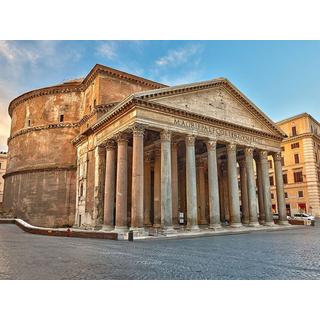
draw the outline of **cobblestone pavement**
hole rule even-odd
[[[15,225],[0,225],[0,279],[320,279],[320,227],[308,227],[301,229],[272,232],[265,231],[247,234],[208,237],[188,239],[136,241],[135,242],[68,238],[52,237],[28,234],[22,231]]]

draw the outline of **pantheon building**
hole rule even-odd
[[[85,78],[75,80],[25,93],[13,100],[9,106],[9,113],[12,119],[11,132],[8,142],[8,164],[5,176],[4,207],[7,212],[36,226],[53,227],[71,226],[88,229],[100,229],[119,232],[153,230],[166,234],[178,230],[218,229],[225,226],[234,227],[266,225],[274,225],[270,189],[268,156],[273,155],[274,162],[277,208],[279,215],[278,224],[287,224],[281,161],[281,142],[287,136],[258,107],[225,78],[219,78],[207,81],[175,86],[168,86],[101,65],[96,65]]]

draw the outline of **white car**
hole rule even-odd
[[[315,219],[316,218],[312,215],[305,213],[297,213],[293,215],[293,219],[296,220],[304,220],[302,221],[307,220],[314,221]]]

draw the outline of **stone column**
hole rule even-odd
[[[161,226],[161,218],[160,209],[161,189],[161,179],[160,181],[161,168],[160,163],[161,165],[161,152],[158,146],[155,150],[154,169],[154,222],[153,227],[158,228],[162,227]]]
[[[146,154],[145,152],[144,163],[144,224],[146,227],[150,227],[151,225],[150,212],[151,214],[151,152],[147,152]]]
[[[257,207],[256,186],[254,173],[253,160],[253,149],[251,148],[246,148],[245,151],[245,163],[246,167],[247,183],[248,204],[249,214],[249,219],[250,223],[249,226],[259,226],[257,211]]]
[[[135,124],[132,129],[133,133],[133,143],[132,166],[132,184],[131,219],[131,229],[135,230],[142,229],[144,225],[143,222],[144,196],[144,162],[143,158],[144,152],[144,140],[143,142],[144,134],[144,126],[137,124]]]
[[[207,225],[208,223],[206,219],[206,197],[205,178],[205,164],[203,159],[199,159],[198,167],[199,187],[199,203],[200,207],[199,224],[203,226],[203,225]]]
[[[214,229],[221,228],[220,214],[219,191],[218,171],[217,166],[216,144],[216,140],[208,140],[206,143],[207,147],[208,161],[208,181],[209,203],[209,211],[210,223],[209,227]]]
[[[161,139],[161,203],[160,207],[161,217],[161,225],[164,231],[168,232],[173,230],[172,223],[172,182],[171,184],[172,179],[171,174],[172,174],[171,169],[171,132],[167,130],[163,130],[160,135]]]
[[[242,215],[242,220],[243,224],[248,225],[249,225],[249,209],[248,194],[247,177],[246,166],[246,162],[244,158],[239,161],[240,173],[240,177],[241,195]]]
[[[288,224],[287,217],[285,202],[284,189],[283,176],[281,160],[281,152],[277,152],[273,154],[274,164],[275,174],[276,186],[277,200],[279,216],[279,224],[284,225]]]
[[[178,162],[179,166],[179,210],[186,214],[186,175],[185,162],[183,158],[183,161]]]
[[[199,228],[197,221],[197,201],[196,178],[196,174],[195,151],[195,137],[189,134],[186,138],[186,186],[187,208],[187,225],[188,229],[193,230],[198,230]]]
[[[122,133],[117,136],[118,151],[117,156],[117,171],[116,194],[116,218],[115,231],[120,232],[126,232],[128,229],[127,208],[127,204],[128,198],[127,200],[128,184],[128,141],[129,137],[126,133]]]
[[[257,178],[258,199],[259,213],[259,220],[261,224],[264,224],[265,222],[265,215],[263,197],[263,192],[262,175],[261,162],[259,157],[256,157],[255,160],[256,164]]]
[[[178,216],[179,206],[179,202],[178,189],[179,191],[178,184],[178,143],[176,142],[172,142],[171,147],[171,161],[172,181],[172,222],[174,227],[179,227]]]
[[[236,145],[231,143],[227,145],[228,167],[228,175],[229,195],[230,211],[231,227],[242,227],[240,216],[240,211],[239,194],[238,185],[237,168],[236,149]]]
[[[114,216],[115,194],[115,183],[116,149],[116,144],[114,140],[108,140],[106,146],[106,162],[105,185],[104,209],[104,215],[103,230],[110,230],[114,229]]]
[[[270,226],[274,225],[273,218],[272,209],[272,205],[270,187],[269,173],[268,158],[268,152],[263,150],[260,151],[261,171],[262,182],[263,196],[264,207],[265,217],[265,225],[269,225]]]
[[[104,184],[105,162],[105,148],[101,146],[96,146],[94,154],[95,156],[94,179],[94,210],[93,214],[94,226],[96,228],[100,228],[103,223],[103,218],[104,200],[103,202],[104,196]]]

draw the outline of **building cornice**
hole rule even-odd
[[[10,176],[14,175],[32,173],[38,172],[53,171],[75,171],[76,169],[76,165],[67,165],[63,166],[55,166],[49,167],[51,166],[45,166],[33,168],[26,168],[18,170],[12,171],[7,171],[5,175],[3,175],[3,177],[4,179]]]
[[[37,131],[47,130],[51,129],[70,128],[74,128],[79,126],[79,122],[74,122],[76,123],[56,123],[32,127],[24,128],[18,131],[14,134],[8,138],[7,143],[9,144],[10,141],[16,137],[22,135],[32,132]]]
[[[311,132],[307,133],[305,133],[290,137],[284,139],[282,142],[283,143],[293,142],[299,140],[306,138],[313,138],[317,140],[320,144],[320,136],[317,135]]]
[[[159,83],[118,70],[98,64],[96,64],[82,81],[76,82],[69,82],[53,86],[42,88],[36,89],[25,93],[17,97],[10,102],[8,110],[10,116],[12,116],[12,112],[15,107],[21,103],[36,97],[46,95],[63,93],[80,92],[84,91],[94,80],[98,74],[103,74],[112,77],[125,80],[131,82],[149,87],[152,89],[166,87],[166,85]]]

